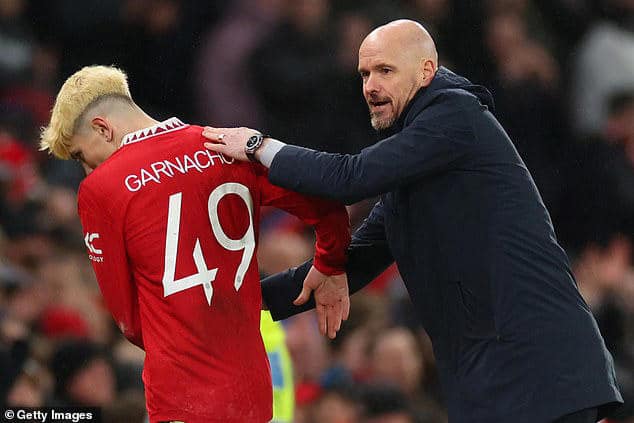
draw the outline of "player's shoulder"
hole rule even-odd
[[[182,140],[197,142],[204,142],[204,138],[202,134],[204,128],[202,126],[191,124],[187,124],[183,129],[177,132],[169,133],[164,136],[169,137],[176,137]]]
[[[188,124],[188,125],[184,130],[187,134],[192,136],[196,136],[201,139],[203,139],[202,133],[204,128],[202,126],[194,124]]]

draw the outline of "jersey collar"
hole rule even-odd
[[[125,135],[122,140],[121,145],[122,146],[138,142],[157,135],[183,129],[188,126],[179,119],[175,117],[172,117],[164,121],[149,127],[132,132]]]

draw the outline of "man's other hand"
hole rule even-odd
[[[305,279],[302,291],[294,302],[295,305],[300,305],[305,303],[310,297],[311,292],[314,291],[315,300],[320,332],[324,335],[328,335],[332,339],[336,338],[336,333],[340,329],[342,320],[348,320],[350,305],[347,278],[345,273],[339,275],[327,276],[319,272],[313,265]]]
[[[211,142],[205,142],[204,146],[208,149],[240,161],[247,161],[249,160],[245,153],[245,149],[248,139],[252,136],[259,134],[259,132],[255,130],[243,127],[237,128],[221,128],[205,127],[201,134]]]

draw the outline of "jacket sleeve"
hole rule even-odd
[[[346,252],[350,242],[350,233],[349,218],[345,206],[339,202],[315,197],[311,197],[284,189],[269,183],[266,167],[256,165],[256,171],[263,205],[274,206],[294,215],[307,224],[314,227],[316,240],[315,245],[314,266],[322,273],[329,275],[340,274],[344,272],[347,259]]]
[[[276,155],[271,165],[269,176],[272,183],[299,192],[338,200],[349,204],[390,191],[419,177],[449,168],[468,151],[469,143],[472,139],[470,127],[465,123],[453,125],[447,122],[456,122],[456,116],[443,115],[432,119],[417,119],[398,134],[385,139],[363,150],[360,154],[350,155],[325,153],[290,145],[283,147]],[[469,118],[465,113],[463,120]]]
[[[82,185],[78,197],[78,210],[84,233],[84,239],[96,278],[106,305],[118,326],[126,338],[139,347],[143,349],[143,344],[137,291],[132,279],[126,252],[123,230],[123,222],[119,219],[112,219],[107,210],[99,201],[98,197],[87,186]]]
[[[367,285],[392,264],[394,260],[386,242],[383,221],[383,205],[381,201],[375,205],[369,216],[353,236],[348,252],[348,262],[346,268],[350,294],[355,293]],[[302,306],[295,306],[292,302],[300,293],[306,276],[312,264],[311,260],[297,267],[265,278],[262,282],[262,293],[264,301],[271,313],[274,320],[281,320],[315,307],[314,296]]]

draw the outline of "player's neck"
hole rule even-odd
[[[120,146],[122,140],[125,135],[156,125],[156,124],[161,123],[143,112],[139,110],[138,113],[133,113],[127,116],[125,120],[120,127],[121,133],[119,137],[118,136]]]
[[[124,135],[128,133],[135,132],[155,125],[161,123],[143,112],[138,112],[129,117],[127,124],[123,129],[127,130]]]

